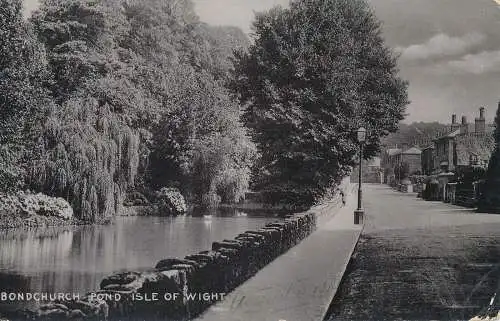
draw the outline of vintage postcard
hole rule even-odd
[[[358,321],[427,320],[500,321],[500,0],[0,0],[0,321],[44,320],[143,321]]]

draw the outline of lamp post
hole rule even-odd
[[[358,170],[359,174],[358,181],[358,204],[357,208],[354,212],[354,224],[362,224],[363,221],[364,211],[362,207],[362,170],[363,150],[363,146],[366,139],[366,129],[362,127],[357,130],[357,138],[360,146],[359,161],[359,166]]]

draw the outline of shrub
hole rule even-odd
[[[68,202],[62,198],[51,197],[40,193],[36,194],[32,194],[21,192],[14,194],[0,194],[0,211],[10,213],[22,216],[30,216],[37,215],[57,217],[68,220],[73,218],[73,210]]]
[[[174,188],[164,187],[157,192],[158,208],[160,215],[165,216],[173,215],[174,216],[182,215],[187,212],[187,208],[186,203],[184,198],[178,189]]]
[[[139,206],[148,205],[150,202],[142,193],[135,191],[129,194],[128,194],[124,202],[125,207],[126,206]]]
[[[426,182],[427,178],[427,176],[423,175],[413,175],[409,177],[409,178],[413,185],[414,184],[424,184]]]

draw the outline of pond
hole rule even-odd
[[[153,267],[161,259],[169,257],[182,257],[204,250],[210,250],[212,242],[232,238],[245,231],[259,228],[277,219],[272,217],[252,216],[239,212],[230,216],[210,215],[195,217],[191,216],[171,217],[117,217],[114,224],[42,228],[29,230],[17,229],[2,231],[0,235],[0,292],[45,292],[54,293],[59,292],[84,294],[98,288],[100,280],[104,277],[118,271],[147,269]],[[0,312],[5,305],[0,303]]]

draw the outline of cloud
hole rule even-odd
[[[439,66],[438,66],[441,70],[445,70],[450,72],[454,72],[474,74],[482,74],[489,73],[500,72],[500,49],[498,50],[489,51],[485,51],[475,54],[468,54],[457,60],[453,60]]]
[[[232,25],[240,27],[244,32],[249,33],[251,24],[254,19],[254,12],[266,11],[277,5],[288,7],[289,0],[216,0],[194,0],[195,8],[202,21],[206,22],[213,25]]]
[[[451,37],[445,34],[441,33],[434,36],[424,43],[411,45],[405,48],[396,48],[397,51],[401,52],[401,60],[411,61],[424,60],[432,58],[437,58],[458,55],[466,53],[469,49],[482,43],[483,43],[486,38],[485,36],[479,33],[470,33],[460,37]]]

